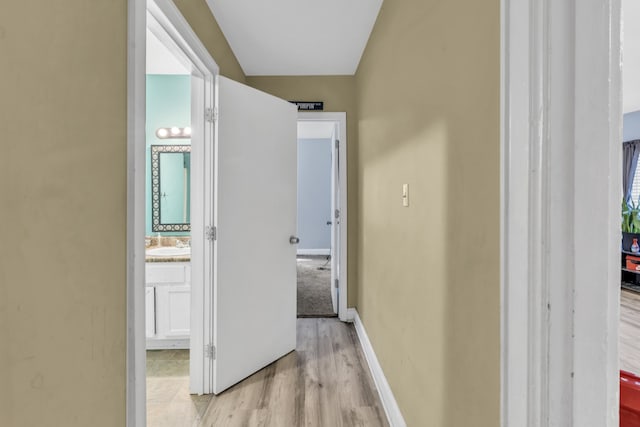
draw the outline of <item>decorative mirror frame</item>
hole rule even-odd
[[[180,153],[191,152],[191,145],[151,145],[151,176],[152,198],[151,202],[152,206],[152,232],[187,232],[191,231],[191,227],[190,223],[162,224],[160,216],[160,197],[161,193],[160,176],[160,153]]]

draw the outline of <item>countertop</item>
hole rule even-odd
[[[190,262],[190,255],[163,256],[158,256],[146,254],[145,261],[148,263],[157,263],[178,262]],[[150,246],[145,248],[145,252],[146,251],[157,248],[160,246]]]

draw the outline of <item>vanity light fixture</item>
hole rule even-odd
[[[156,132],[156,136],[160,139],[186,139],[191,138],[192,131],[190,127],[186,127],[182,128],[173,126],[175,127],[170,127],[158,128]]]

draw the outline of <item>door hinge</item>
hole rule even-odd
[[[340,217],[340,211],[339,209],[335,209],[334,215],[335,219],[339,219]]]
[[[335,140],[335,148],[338,149],[339,149],[339,145],[340,141],[339,140]]]
[[[205,238],[210,241],[215,241],[217,238],[217,227],[213,226],[206,226],[205,229]]]
[[[216,348],[215,346],[211,344],[207,344],[205,347],[205,356],[210,359],[216,359]]]
[[[213,107],[215,108],[206,108],[205,111],[205,120],[208,122],[212,123],[218,120],[218,111],[217,107]]]
[[[335,279],[334,284],[334,285],[336,289],[339,288],[339,279]]]

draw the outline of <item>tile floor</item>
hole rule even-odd
[[[173,427],[198,425],[211,399],[212,395],[198,396],[189,394],[189,350],[147,350],[147,426],[152,427]]]

